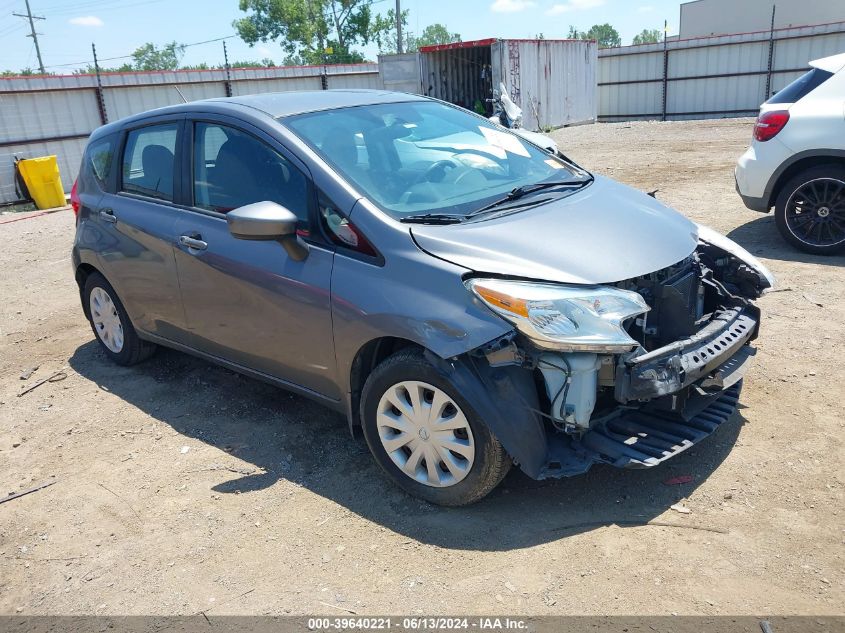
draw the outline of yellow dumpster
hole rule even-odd
[[[46,209],[64,206],[66,201],[55,154],[36,158],[19,160],[17,165],[31,196],[39,209]]]

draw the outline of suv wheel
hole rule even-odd
[[[782,187],[777,199],[775,209],[776,224],[782,236],[792,245],[805,252],[822,255],[839,253],[845,250],[845,168],[833,165],[828,165],[808,169],[792,178]]]
[[[86,303],[90,323],[97,340],[108,357],[117,364],[127,366],[143,361],[154,353],[156,345],[139,339],[123,306],[114,290],[104,277],[98,273],[92,273],[87,277],[83,292],[83,299]]]
[[[382,362],[369,377],[362,393],[361,416],[365,439],[376,461],[395,482],[410,494],[439,505],[458,506],[475,502],[493,490],[508,472],[512,462],[499,442],[452,383],[430,364],[419,350],[403,350]]]

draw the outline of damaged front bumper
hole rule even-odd
[[[717,259],[702,251],[692,264],[683,262],[668,271],[651,286],[655,320],[638,319],[630,328],[639,330],[642,341],[635,350],[625,353],[553,351],[536,345],[530,338],[515,331],[466,355],[466,364],[454,358],[452,370],[463,374],[463,384],[483,402],[478,410],[507,451],[526,474],[537,479],[581,475],[597,462],[628,468],[651,468],[682,452],[716,431],[735,412],[743,379],[756,350],[750,345],[759,332],[760,312],[751,300],[759,295],[759,285],[748,288],[746,270],[734,260],[721,256]]]
[[[713,318],[707,326],[690,337],[647,353],[627,357],[619,364],[616,372],[615,391],[616,400],[621,403],[651,399],[675,393],[703,379],[700,388],[715,391],[729,387],[741,379],[754,352],[747,344],[757,336],[759,321],[759,310],[751,304],[723,310]]]

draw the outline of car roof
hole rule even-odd
[[[110,134],[125,127],[145,120],[151,117],[197,111],[224,112],[229,109],[240,109],[249,108],[273,118],[280,118],[310,112],[346,107],[429,100],[421,95],[380,90],[348,89],[293,91],[254,94],[232,97],[220,97],[167,106],[131,115],[98,128],[91,135],[90,140]]]
[[[264,93],[225,98],[217,98],[206,100],[210,102],[232,103],[258,109],[275,118],[316,111],[345,107],[424,100],[424,96],[380,90],[350,89],[336,89],[334,90],[319,90]]]
[[[845,53],[839,54],[811,61],[809,65],[815,68],[835,74],[845,67]]]

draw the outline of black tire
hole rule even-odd
[[[775,206],[776,225],[783,238],[796,248],[804,252],[820,255],[831,255],[845,252],[845,166],[831,164],[812,167],[794,176],[781,187]],[[805,209],[796,213],[796,207]],[[806,193],[808,197],[803,197],[801,193]]]
[[[376,367],[366,381],[361,398],[361,421],[365,438],[375,460],[394,482],[410,494],[435,504],[446,506],[461,506],[476,502],[491,492],[507,474],[512,464],[510,457],[473,408],[452,383],[430,364],[419,349],[407,349],[398,352]],[[466,477],[448,487],[433,487],[417,481],[400,469],[389,456],[379,437],[377,422],[377,413],[379,402],[388,389],[403,381],[419,381],[440,389],[458,406],[469,424],[472,434],[475,450],[473,462]]]
[[[100,273],[91,273],[86,280],[82,294],[86,312],[95,337],[101,348],[112,361],[121,366],[129,366],[139,363],[148,358],[155,352],[157,346],[139,338],[124,307],[117,294],[105,278]],[[99,288],[107,293],[113,304],[121,325],[123,336],[123,344],[118,352],[113,351],[104,342],[91,314],[91,293]]]

